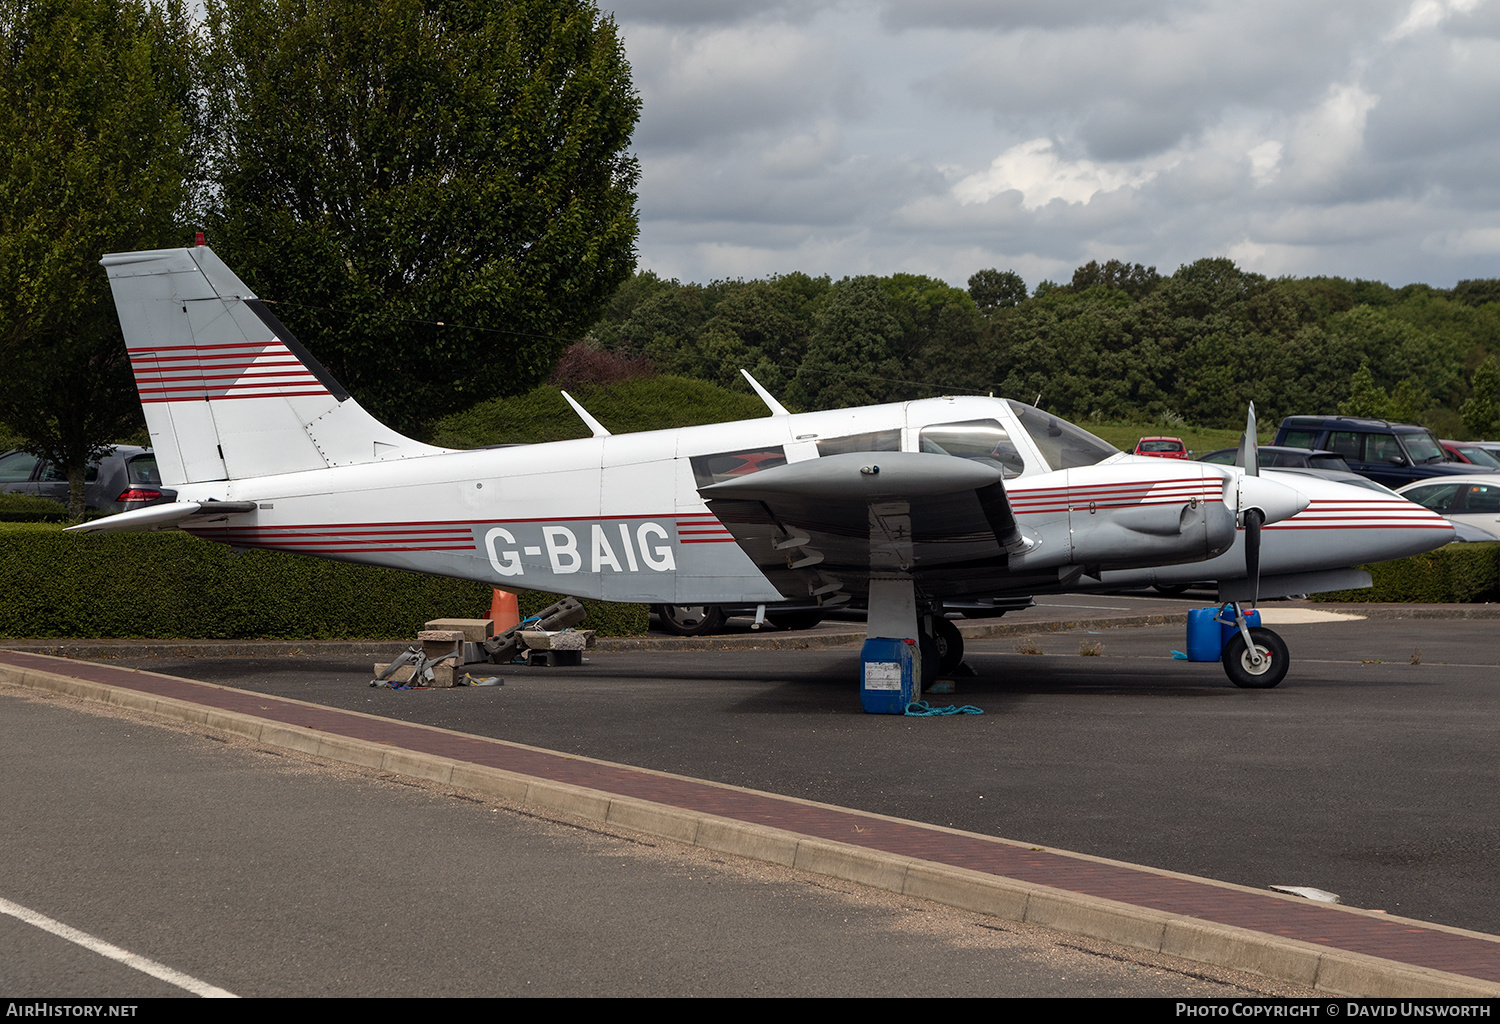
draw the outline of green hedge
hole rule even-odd
[[[1472,603],[1500,600],[1500,543],[1455,543],[1424,554],[1404,559],[1362,566],[1371,573],[1374,585],[1371,589],[1329,592],[1313,595],[1314,600],[1348,602]]]
[[[9,492],[0,492],[0,522],[62,522],[68,518],[66,506],[59,502],[38,496]]]
[[[484,584],[258,550],[231,556],[228,548],[176,531],[141,534],[68,534],[51,524],[5,524],[0,533],[0,637],[277,639],[413,639],[425,621],[437,618],[488,616],[492,589]],[[643,605],[585,601],[589,614],[584,626],[608,636],[645,633],[648,613]],[[552,594],[520,593],[522,615],[532,614],[556,600]]]

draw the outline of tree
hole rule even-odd
[[[999,309],[1016,306],[1028,297],[1027,287],[1020,275],[1011,270],[1002,272],[992,268],[978,271],[968,279],[968,293],[982,314],[987,316]]]
[[[188,173],[194,162],[191,102],[194,44],[181,3],[169,0],[0,0],[0,229],[0,418],[25,437],[31,450],[61,467],[71,482],[73,512],[80,513],[87,461],[140,425],[140,409],[105,276],[97,264],[103,253],[164,246],[182,240],[178,223],[189,198]]]
[[[546,378],[561,352],[591,325],[634,267],[636,160],[626,152],[640,109],[615,25],[586,0],[213,0],[208,10],[213,52],[207,77],[220,189],[210,227],[224,257],[333,373],[377,415],[409,431],[480,398],[525,392]]]
[[[1484,438],[1500,436],[1500,364],[1492,354],[1475,369],[1471,382],[1471,397],[1461,405],[1460,413],[1464,427],[1474,438]]]
[[[1355,372],[1350,381],[1349,398],[1338,406],[1340,415],[1375,418],[1386,418],[1388,411],[1389,397],[1385,389],[1375,385],[1370,366],[1366,362]]]

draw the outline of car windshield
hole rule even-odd
[[[1180,442],[1164,440],[1141,440],[1136,449],[1141,452],[1152,452],[1156,453],[1165,452],[1176,453],[1184,451],[1184,447]]]
[[[1029,405],[1013,400],[1006,400],[1052,470],[1058,470],[1093,465],[1119,453],[1119,449],[1078,427]]]
[[[1441,447],[1428,431],[1423,430],[1419,432],[1403,433],[1401,438],[1413,464],[1419,464],[1444,460],[1445,456]]]
[[[1500,458],[1496,458],[1494,454],[1484,449],[1471,446],[1458,446],[1457,450],[1465,456],[1472,464],[1484,466],[1490,468],[1500,469]]]

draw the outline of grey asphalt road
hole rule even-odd
[[[151,669],[1046,845],[1255,886],[1304,884],[1337,893],[1349,904],[1489,932],[1500,932],[1500,890],[1492,884],[1500,855],[1500,654],[1491,620],[1374,620],[1279,627],[1295,658],[1289,680],[1272,692],[1236,690],[1217,666],[1172,661],[1169,651],[1183,648],[1182,627],[1155,627],[1009,637],[971,643],[968,660],[977,676],[961,681],[957,700],[981,706],[987,714],[924,720],[863,715],[853,690],[857,650],[596,653],[579,669],[505,669],[502,688],[437,691],[371,690],[366,663],[268,659],[149,661]]]
[[[781,995],[1118,995],[1223,996],[1311,994],[1229,972],[972,915],[916,900],[587,824],[545,820],[458,790],[333,765],[159,723],[118,709],[0,687],[1,897],[232,993],[247,996]],[[181,990],[0,913],[0,991],[9,996],[134,998],[182,994]]]

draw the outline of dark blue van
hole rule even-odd
[[[1482,466],[1449,462],[1440,444],[1427,428],[1375,419],[1348,417],[1293,416],[1283,419],[1273,444],[1331,451],[1342,456],[1354,472],[1394,489],[1419,480],[1438,476],[1457,475],[1484,471]]]

